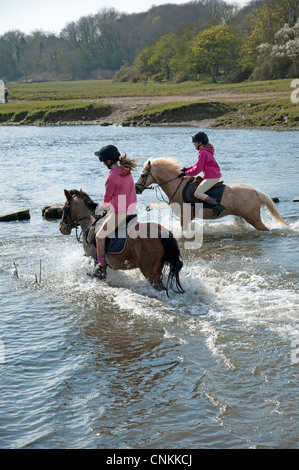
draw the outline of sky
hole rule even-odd
[[[104,8],[113,8],[119,12],[129,13],[137,13],[146,11],[153,6],[156,6],[168,3],[175,4],[181,4],[188,3],[189,0],[0,0],[0,36],[9,31],[17,29],[27,34],[35,30],[58,34],[69,22],[76,21],[81,17],[96,13]],[[235,3],[242,7],[250,1],[248,0],[227,0],[227,3]]]

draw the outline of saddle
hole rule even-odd
[[[211,208],[211,206],[203,201],[199,200],[198,198],[194,197],[194,193],[196,189],[203,180],[204,179],[199,176],[195,178],[191,176],[189,180],[186,184],[182,191],[183,203],[191,203],[194,207],[195,203],[203,203],[203,208]],[[220,204],[222,199],[224,189],[226,185],[221,181],[214,185],[211,189],[204,193],[208,195],[214,199]]]
[[[137,223],[137,214],[132,214],[127,216],[125,221],[120,224],[106,239],[105,244],[105,248],[106,254],[118,254],[123,252],[126,246],[128,234],[130,229]]]
[[[105,243],[105,250],[106,254],[118,254],[122,253],[125,249],[129,230],[137,223],[137,214],[130,214],[132,215],[127,215],[126,220],[120,223],[120,225],[106,238]],[[85,233],[86,239],[89,244],[93,244],[96,248],[96,232],[98,227],[98,223],[92,237],[89,241],[90,235],[90,229]]]

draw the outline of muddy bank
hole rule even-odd
[[[159,96],[104,98],[95,101],[108,104],[111,108],[111,114],[98,122],[102,125],[167,126],[182,126],[232,128],[258,128],[284,130],[299,130],[299,107],[290,101],[290,96],[288,92],[235,93],[230,90],[225,93],[221,92],[197,93],[179,96]]]
[[[233,105],[215,101],[196,101],[192,102],[182,101],[175,101],[170,103],[161,103],[154,105],[135,113],[127,118],[127,122],[133,125],[166,125],[175,124],[190,125],[191,122],[197,122],[205,120],[213,120],[228,113],[234,109]]]
[[[92,122],[110,115],[111,111],[109,104],[84,102],[80,101],[42,101],[32,102],[18,101],[0,106],[0,125],[47,125],[65,123]]]
[[[284,130],[299,129],[299,108],[287,99],[273,99],[256,100],[236,102],[207,101],[203,100],[190,102],[184,101],[154,104],[127,117],[127,123],[138,126],[143,125],[181,125],[196,126],[200,125],[205,127],[224,128],[271,128],[279,130]]]

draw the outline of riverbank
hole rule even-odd
[[[135,113],[127,118],[127,122],[131,125],[171,125],[198,126],[216,128],[271,128],[279,130],[294,130],[299,129],[299,107],[295,105],[286,99],[264,99],[260,98],[242,102],[214,101],[196,101],[192,103],[184,101],[180,102],[162,103],[150,106],[148,108]]]
[[[62,100],[63,101],[31,101],[27,102],[19,101],[0,105],[0,124],[5,125],[44,125],[55,124],[65,122],[78,122],[85,121],[89,122],[110,115],[111,109],[108,104],[100,103],[93,103]]]
[[[188,82],[181,84],[129,84],[117,83],[109,80],[82,82],[63,82],[20,84],[11,84],[11,103],[0,105],[0,125],[66,125],[70,124],[140,126],[182,126],[232,128],[270,128],[282,130],[299,129],[299,106],[291,101],[290,80],[283,80],[235,84],[211,84],[196,82]]]

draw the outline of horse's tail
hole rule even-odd
[[[275,204],[269,196],[261,191],[257,191],[257,193],[259,197],[262,204],[266,205],[266,206],[273,216],[281,223],[287,226],[289,226],[289,225],[281,216],[276,208]]]
[[[176,240],[171,232],[167,230],[167,232],[162,230],[159,235],[159,237],[164,248],[164,262],[169,264],[169,271],[166,288],[167,296],[169,287],[173,289],[174,282],[175,284],[176,292],[180,293],[184,293],[184,290],[181,285],[179,277],[179,273],[183,266],[183,263],[180,257],[180,251]]]

